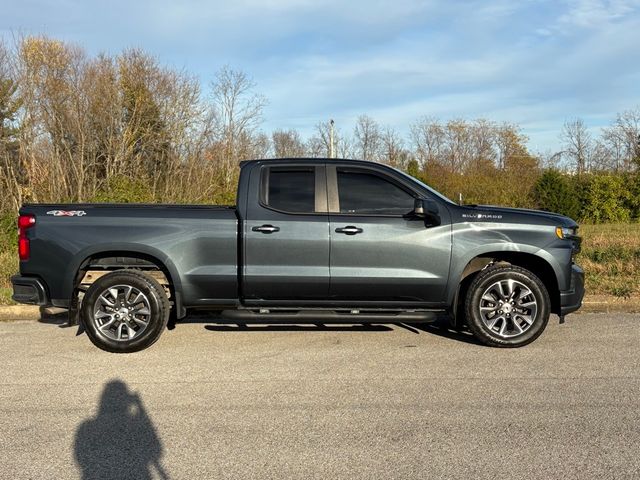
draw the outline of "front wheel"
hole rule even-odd
[[[81,307],[81,319],[92,343],[103,350],[115,353],[128,353],[138,351],[148,347],[156,341],[167,326],[170,310],[170,306],[166,293],[159,283],[152,277],[136,270],[120,270],[105,275],[92,284],[84,296]]]
[[[465,305],[467,325],[477,339],[487,345],[499,347],[519,347],[529,344],[542,334],[547,325],[550,314],[550,301],[547,289],[537,276],[524,268],[510,265],[497,265],[480,272],[473,281],[468,290]]]

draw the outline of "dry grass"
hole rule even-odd
[[[624,304],[634,305],[640,294],[640,223],[632,224],[616,224],[582,225],[580,231],[583,238],[583,248],[576,261],[585,269],[587,296],[600,299],[597,303],[616,305],[624,309]],[[11,304],[10,276],[18,271],[17,252],[12,238],[10,242],[6,237],[0,244],[0,305]]]
[[[0,305],[5,305],[13,303],[11,300],[11,287],[9,278],[18,271],[17,248],[4,248],[4,245],[0,244]]]
[[[640,293],[640,223],[632,224],[613,224],[585,225],[581,226],[580,233],[583,237],[583,248],[576,261],[584,268],[586,274],[586,286],[588,295],[610,295],[622,298],[630,298]]]
[[[11,295],[12,293],[11,288],[7,287],[0,287],[0,306],[5,305],[9,305],[14,303],[11,299]]]

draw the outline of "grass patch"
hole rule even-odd
[[[0,251],[0,305],[5,305],[14,303],[11,299],[12,288],[10,282],[10,277],[18,272],[18,261],[15,249],[10,250]]]
[[[4,287],[0,287],[0,305],[8,305],[16,303],[11,300],[12,290],[11,288]]]
[[[0,305],[14,304],[11,298],[12,291],[10,283],[10,276],[14,275],[18,270],[17,245],[17,234],[16,217],[13,215],[0,216]]]
[[[576,261],[585,269],[587,294],[596,295],[611,295],[621,298],[629,298],[640,293],[640,223],[627,223],[625,224],[613,224],[581,225],[580,234],[583,238],[582,250]]]

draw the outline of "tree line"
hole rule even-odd
[[[252,79],[243,72],[224,66],[205,88],[192,74],[161,65],[156,58],[140,50],[130,49],[114,55],[102,54],[91,56],[78,46],[42,36],[27,36],[9,44],[0,42],[0,213],[13,214],[24,202],[76,202],[99,201],[201,203],[233,203],[240,161],[252,158],[277,157],[328,157],[331,150],[330,123],[320,120],[306,139],[291,128],[266,133],[261,128],[267,98],[259,93]],[[409,172],[454,199],[467,202],[545,208],[590,221],[621,221],[640,217],[638,169],[640,165],[640,107],[620,113],[595,137],[580,118],[566,123],[560,135],[561,151],[543,154],[528,151],[527,139],[518,125],[487,120],[420,118],[412,122],[406,136],[366,115],[359,116],[351,130],[337,128],[333,135],[336,156],[344,158],[358,158],[386,163]]]

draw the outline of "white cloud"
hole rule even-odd
[[[583,28],[595,28],[623,19],[640,7],[640,1],[636,0],[569,0],[567,12],[559,17],[556,24],[556,28],[566,33],[576,27]]]

